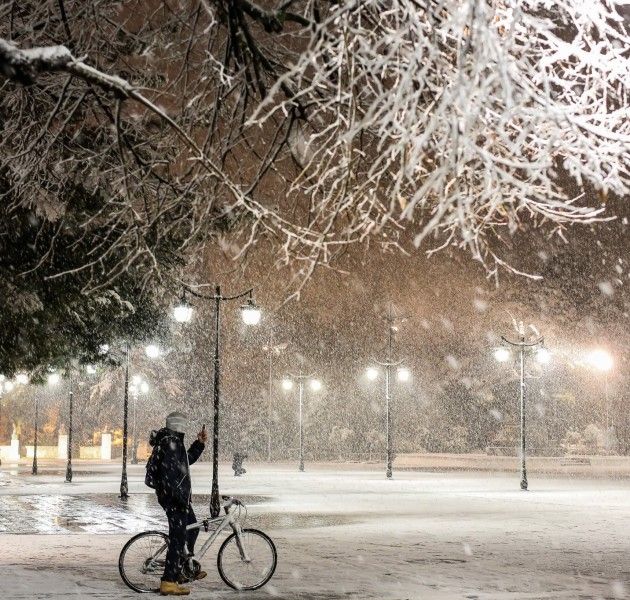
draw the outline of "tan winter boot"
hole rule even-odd
[[[190,594],[190,589],[182,586],[175,582],[162,581],[160,587],[160,594],[164,596],[182,596]]]

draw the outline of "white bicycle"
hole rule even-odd
[[[241,500],[223,495],[225,515],[214,518],[209,517],[187,527],[188,530],[197,528],[212,532],[197,554],[199,558],[203,557],[222,531],[230,527],[233,531],[223,542],[218,552],[217,565],[220,576],[227,585],[236,590],[255,590],[265,585],[273,576],[277,562],[277,553],[273,541],[264,533],[259,530],[241,527],[241,522],[246,520],[247,510]],[[166,533],[158,531],[147,531],[133,537],[124,545],[119,558],[119,572],[126,585],[135,591],[141,593],[158,592],[161,578],[164,568],[169,539]],[[191,557],[184,561],[182,575],[188,580],[194,580],[202,565],[196,558]],[[245,509],[245,518],[241,519],[241,513]]]

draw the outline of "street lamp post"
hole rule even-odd
[[[36,392],[35,397],[35,420],[34,443],[34,450],[32,468],[32,475],[38,475],[38,464],[37,460],[38,448],[38,436],[39,414],[39,393]],[[62,380],[58,372],[51,372],[48,376],[47,381],[50,386],[55,386]]]
[[[216,285],[214,295],[203,294],[188,287],[184,289],[194,297],[212,301],[214,305],[214,328],[213,375],[213,450],[212,454],[213,468],[210,507],[211,515],[214,519],[220,512],[220,500],[218,482],[219,441],[220,380],[220,316],[221,303],[248,297],[247,303],[241,306],[242,319],[246,325],[257,325],[260,320],[261,314],[253,299],[253,287],[237,295],[223,296],[220,285]],[[174,318],[181,323],[188,322],[192,316],[192,309],[186,302],[184,298],[179,306],[175,307],[173,314]]]
[[[268,393],[268,413],[267,417],[268,423],[268,431],[267,458],[268,462],[271,462],[272,450],[272,383],[273,361],[273,329],[270,335],[270,341],[268,353],[269,363]]]
[[[72,447],[73,425],[73,410],[74,388],[74,381],[71,371],[69,374],[69,423],[67,443],[67,459],[66,476],[65,481],[71,484],[73,475],[72,468]]]
[[[136,386],[132,386],[133,409],[133,413],[132,450],[132,455],[131,464],[138,464],[137,453],[137,412],[138,390]]]
[[[539,337],[533,340],[526,340],[524,327],[521,321],[518,328],[518,339],[514,341],[502,336],[502,342],[518,349],[519,355],[519,381],[520,429],[520,457],[521,475],[520,488],[525,492],[528,488],[526,461],[526,399],[525,376],[525,353],[527,349],[532,349],[536,347],[541,347],[541,362],[548,362],[549,354],[543,347],[544,341],[544,337]],[[502,353],[499,348],[495,353],[495,357],[501,362],[506,362],[509,358],[509,354]]]
[[[35,398],[35,420],[34,443],[34,450],[32,466],[32,474],[37,476],[38,472],[37,456],[38,442],[38,428],[39,406],[39,395],[40,394],[36,393]]]
[[[313,391],[319,391],[321,388],[321,382],[317,379],[313,378],[313,375],[305,375],[301,372],[297,375],[291,375],[283,380],[283,388],[288,391],[293,388],[293,384],[294,380],[297,381],[298,387],[299,415],[299,471],[304,471],[304,437],[303,414],[304,392],[304,385],[306,381],[309,381],[310,386]]]
[[[73,376],[72,370],[69,370],[69,404],[68,419],[69,423],[67,443],[67,462],[65,482],[71,483],[73,478],[72,461],[73,436],[74,432],[73,427],[73,415],[74,395],[76,380]],[[91,365],[86,365],[86,372],[90,375],[96,373],[96,368]],[[83,385],[80,382],[79,385]]]
[[[122,452],[122,464],[120,490],[120,499],[124,500],[128,500],[128,479],[127,470],[128,454],[129,414],[129,398],[130,384],[129,380],[130,362],[131,347],[128,341],[124,345],[123,351],[124,357],[124,385],[123,408],[123,429]],[[160,348],[154,344],[150,344],[145,347],[145,354],[152,359],[160,356]],[[102,347],[102,353],[107,354],[110,350],[109,345],[105,344]],[[87,372],[93,372],[93,368],[89,368]]]
[[[127,465],[128,443],[128,410],[129,386],[130,347],[128,341],[125,346],[125,369],[124,388],[123,411],[123,435],[122,458],[122,466],[120,490],[120,497],[123,501],[128,499],[128,486]]]
[[[2,406],[2,399],[4,394],[5,386],[5,376],[1,374],[0,375],[0,430],[1,432],[1,428]],[[0,466],[2,465],[1,456],[0,457]]]
[[[393,361],[393,340],[395,332],[398,330],[396,323],[405,320],[406,316],[398,316],[394,314],[392,303],[390,303],[387,315],[384,318],[388,325],[388,335],[386,360],[382,361],[376,360],[375,362],[385,368],[385,418],[386,440],[386,477],[391,480],[393,472],[393,425],[391,407],[392,400],[391,391],[391,386],[392,368],[401,366],[402,361]],[[409,371],[403,367],[398,370],[398,379],[406,382],[409,378]],[[368,379],[375,380],[378,376],[378,370],[372,367],[367,370]]]
[[[267,422],[267,461],[271,463],[272,453],[272,417],[273,409],[272,405],[273,389],[273,358],[274,354],[278,355],[287,348],[287,343],[277,344],[274,345],[274,332],[271,328],[269,339],[269,343],[262,348],[268,353],[268,375]]]

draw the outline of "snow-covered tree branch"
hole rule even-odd
[[[546,221],[558,226],[601,218],[603,209],[597,197],[583,195],[586,184],[602,193],[628,194],[630,181],[630,121],[628,117],[630,70],[629,18],[622,2],[559,2],[548,8],[541,2],[446,1],[422,3],[412,0],[341,2],[319,26],[308,47],[276,85],[293,85],[302,104],[311,107],[309,123],[302,130],[303,173],[291,183],[293,192],[309,194],[318,218],[325,222],[329,215],[347,210],[355,232],[368,233],[392,220],[413,231],[416,245],[435,237],[436,243],[466,245],[476,258],[496,257],[488,241],[506,224],[509,233],[524,225]],[[293,99],[282,100],[272,94],[260,106],[251,122],[260,123],[290,108]],[[581,191],[573,197],[571,179]]]
[[[228,237],[234,256],[245,255],[263,239],[271,243],[279,262],[294,267],[298,287],[317,264],[330,262],[345,246],[369,240],[403,250],[415,244],[428,252],[453,245],[466,248],[492,272],[500,266],[516,269],[501,253],[502,242],[519,229],[542,226],[562,234],[567,225],[604,219],[606,194],[628,195],[630,187],[630,122],[628,115],[630,76],[630,41],[628,5],[618,0],[557,2],[488,0],[419,2],[415,0],[292,1],[198,0],[110,3],[61,1],[6,3],[0,7],[0,179],[7,236],[11,217],[21,214],[32,224],[36,256],[23,271],[46,273],[45,281],[81,274],[81,294],[101,294],[132,268],[141,290],[157,281],[174,290],[183,269],[191,269],[199,247]],[[70,230],[91,248],[80,260],[53,264],[61,238],[72,249]]]

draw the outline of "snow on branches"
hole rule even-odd
[[[486,241],[504,224],[512,231],[538,217],[556,224],[591,221],[600,217],[603,209],[595,200],[568,197],[567,178],[625,196],[630,188],[630,120],[629,116],[630,57],[629,17],[622,2],[458,1],[366,0],[337,4],[316,29],[309,46],[276,85],[292,85],[300,102],[311,109],[302,136],[303,172],[292,183],[293,192],[308,195],[314,208],[313,225],[324,231],[344,213],[348,224],[343,232],[361,236],[391,222],[415,230],[416,245],[435,235],[441,243],[465,245],[481,260],[495,256]],[[290,110],[294,97],[278,101],[276,94],[262,103],[251,122],[262,123],[280,112]]]
[[[13,201],[51,203],[79,181],[89,194],[99,193],[105,205],[89,222],[111,223],[118,250],[124,249],[111,275],[140,260],[159,272],[160,258],[149,240],[173,237],[175,250],[183,253],[229,232],[244,254],[263,237],[272,240],[281,262],[296,265],[301,279],[344,246],[372,238],[403,249],[410,238],[430,252],[450,244],[465,247],[491,270],[504,263],[498,250],[503,234],[545,222],[560,230],[569,223],[589,223],[605,217],[601,199],[609,192],[624,196],[630,191],[630,120],[627,113],[630,82],[630,37],[627,5],[620,1],[395,0],[298,0],[260,6],[248,0],[157,1],[110,5],[90,1],[91,10],[62,11],[54,19],[40,3],[8,19],[12,31],[0,30],[0,73],[20,83],[38,83],[24,90],[4,84],[0,102],[3,119],[0,172],[11,184]],[[107,239],[86,262],[86,268],[103,267],[102,253],[110,253]],[[67,41],[66,46],[43,47],[50,39]],[[599,189],[600,199],[584,192]]]

